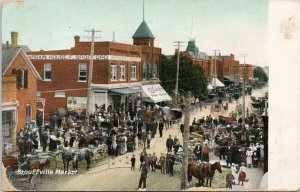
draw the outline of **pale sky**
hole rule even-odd
[[[155,40],[155,46],[162,48],[163,54],[173,54],[175,49],[173,41],[185,41],[184,45],[181,49],[186,49],[188,39],[192,36],[196,38],[196,44],[200,50],[212,56],[214,48],[220,50],[222,55],[235,54],[238,60],[243,61],[240,54],[247,53],[246,63],[256,64],[262,66],[268,65],[267,60],[267,53],[268,41],[267,37],[268,21],[268,0],[262,0],[145,0],[145,20],[156,39]],[[68,49],[74,46],[74,35],[80,35],[82,40],[89,40],[83,37],[89,35],[83,30],[95,28],[100,31],[101,41],[111,41],[113,36],[113,32],[115,32],[115,41],[132,44],[132,36],[141,22],[143,16],[142,12],[143,0],[24,0],[24,4],[10,3],[5,5],[3,9],[2,28],[2,39],[3,43],[10,39],[10,31],[18,31],[18,43],[29,46],[30,50],[37,50]],[[192,19],[193,21],[193,31],[192,28]]]

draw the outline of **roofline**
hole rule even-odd
[[[9,67],[10,67],[17,56],[20,52],[21,50],[21,49],[20,47],[18,51],[10,62],[8,66],[6,68],[2,73],[3,76],[7,71]],[[3,54],[3,53],[2,52],[2,54]]]
[[[10,67],[15,59],[18,55],[20,52],[21,54],[25,60],[25,61],[33,73],[37,80],[42,80],[41,76],[39,74],[36,70],[32,63],[23,49],[20,46],[19,50],[9,64],[5,70],[2,75],[4,75]]]

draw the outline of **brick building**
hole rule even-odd
[[[37,91],[37,80],[41,80],[41,78],[28,57],[24,51],[29,51],[28,47],[24,46],[18,46],[17,39],[17,32],[11,32],[12,40],[10,46],[8,42],[6,44],[2,44],[2,126],[3,130],[4,142],[8,144],[12,144],[15,148],[16,142],[16,134],[18,129],[25,127],[26,123],[30,123],[36,119]]]
[[[192,39],[188,41],[188,45],[186,49],[187,50],[183,52],[183,56],[184,56],[190,59],[193,63],[194,64],[200,66],[204,71],[204,72],[208,78],[209,77],[211,76],[211,62],[209,57],[206,53],[202,52],[201,53],[195,43],[195,41],[196,40]]]
[[[161,49],[154,46],[154,36],[144,20],[138,28],[132,37],[133,39],[133,45],[115,42],[105,41],[95,42],[94,47],[93,70],[92,75],[90,112],[95,112],[95,104],[118,107],[123,103],[127,103],[134,98],[141,98],[142,86],[149,84],[155,84],[159,87],[159,75],[161,60]],[[38,82],[38,95],[45,100],[45,119],[47,119],[51,110],[58,108],[63,108],[82,109],[86,108],[87,96],[89,63],[91,48],[91,42],[86,42],[80,41],[80,36],[74,36],[74,47],[63,50],[35,51],[26,52],[43,80]]]
[[[253,79],[253,69],[254,69],[253,65],[249,64],[245,64],[245,81],[248,82]],[[243,78],[243,72],[244,66],[242,63],[239,67],[239,74],[240,78]]]

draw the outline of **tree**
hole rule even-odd
[[[191,91],[193,95],[199,95],[207,91],[208,80],[203,70],[200,66],[194,65],[191,60],[186,57],[182,56],[182,53],[180,57],[179,76],[178,86],[179,88],[179,93],[186,93],[187,91]],[[166,91],[170,94],[172,94],[175,88],[176,78],[177,56],[176,52],[175,55],[172,56],[168,58],[167,56],[163,55],[162,56],[161,74],[160,75],[161,84]]]
[[[258,78],[259,83],[260,82],[267,83],[268,81],[268,77],[264,70],[260,67],[256,67],[253,72],[254,78]]]

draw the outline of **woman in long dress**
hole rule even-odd
[[[246,162],[248,167],[251,168],[252,162],[252,153],[253,153],[249,147],[246,153]]]

